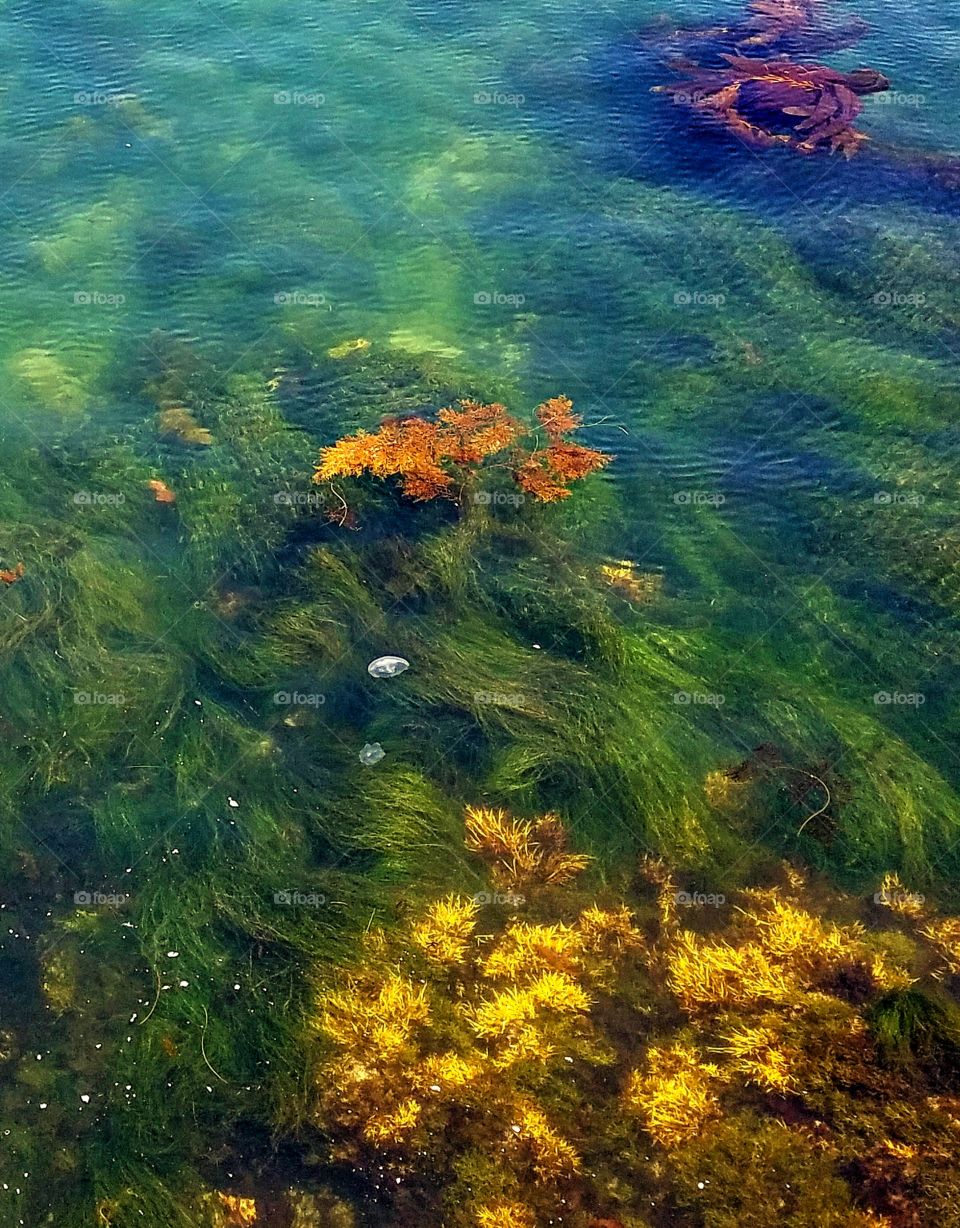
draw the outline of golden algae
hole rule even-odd
[[[214,441],[213,434],[209,429],[202,427],[190,411],[182,406],[171,406],[160,410],[157,420],[160,437],[170,438],[191,446],[210,446]]]
[[[75,372],[59,357],[50,350],[42,347],[30,347],[15,354],[8,363],[8,370],[23,384],[30,398],[45,408],[72,413],[81,411],[87,408],[92,398],[91,390]]]
[[[340,342],[328,349],[327,356],[334,359],[342,359],[370,348],[371,343],[368,339],[361,337]]]
[[[902,947],[905,964],[892,960],[865,925],[867,903],[812,883],[788,864],[766,886],[714,897],[709,937],[697,934],[703,920],[667,864],[647,861],[628,902],[607,892],[602,903],[591,903],[587,866],[545,895],[493,892],[421,903],[384,929],[367,931],[363,955],[320,981],[310,1032],[317,1076],[312,1112],[340,1155],[380,1190],[376,1197],[392,1222],[447,1222],[480,1227],[497,1222],[538,1223],[563,1207],[576,1228],[604,1222],[639,1223],[650,1203],[687,1208],[677,1222],[771,1226],[785,1209],[797,1225],[882,1223],[895,1187],[901,1210],[920,1219],[952,1197],[960,1066],[955,1064],[957,1003],[938,1003],[937,971],[916,948]],[[504,845],[477,844],[467,811],[467,849],[495,871]],[[914,930],[924,923],[914,908],[895,915]],[[882,888],[891,901],[906,889],[890,875]],[[649,891],[671,899],[669,910],[651,901]],[[740,1169],[751,1166],[747,1199]],[[895,1050],[896,1026],[909,1038]]]
[[[87,267],[87,275],[96,266],[98,279],[104,278],[103,265],[111,262],[119,275],[123,258],[129,255],[132,225],[143,208],[131,185],[120,180],[114,194],[93,202],[65,216],[58,231],[47,237],[34,240],[32,247],[44,269],[49,273],[78,272]]]

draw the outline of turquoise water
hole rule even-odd
[[[337,918],[288,925],[249,903],[322,861],[348,821],[360,746],[379,740],[410,775],[383,787],[382,806],[419,787],[565,804],[589,843],[614,855],[646,841],[695,860],[716,844],[726,874],[745,873],[758,847],[795,851],[800,823],[823,804],[830,821],[804,833],[802,855],[855,884],[895,865],[946,892],[960,865],[957,517],[960,195],[931,179],[929,158],[957,155],[959,13],[933,3],[861,5],[871,33],[829,63],[878,67],[892,80],[891,100],[866,99],[862,126],[875,142],[855,160],[759,155],[691,123],[650,87],[672,78],[650,29],[717,21],[736,5],[359,3],[7,2],[0,7],[0,433],[0,567],[27,567],[3,598],[3,780],[11,916],[0,1024],[12,1034],[1,1112],[19,1131],[3,1181],[21,1191],[0,1223],[85,1222],[76,1208],[159,1149],[168,1176],[196,1164],[222,1105],[196,1113],[181,1145],[109,1117],[96,1095],[125,1110],[138,1074],[161,1103],[167,1075],[127,1037],[126,1021],[155,1002],[155,967],[175,948],[206,988],[182,1013],[252,1101],[284,1046],[283,1023],[246,1035],[248,1000],[221,997],[229,983],[289,1005],[301,953],[336,938]],[[526,411],[563,390],[587,419],[587,440],[617,458],[522,572],[530,593],[491,631],[465,596],[456,618],[408,592],[376,622],[378,560],[367,558],[356,585],[330,581],[356,617],[342,618],[328,592],[299,583],[297,537],[314,531],[273,496],[307,487],[316,448],[396,407],[414,408],[472,388]],[[630,636],[616,679],[542,620],[559,561],[599,589],[596,567],[625,559],[663,586],[650,606],[617,608]],[[702,778],[769,742],[824,786],[731,833],[703,816]],[[547,726],[501,714],[496,755],[477,748],[490,716],[468,698],[500,689],[537,694],[585,739],[584,763],[510,751],[510,739],[548,742]],[[402,840],[374,839],[368,822],[345,890],[360,911],[371,883],[421,870]],[[99,980],[51,1011],[51,957],[36,962],[51,933],[96,953]],[[420,649],[420,674],[398,703],[358,690],[365,654]],[[191,454],[156,434],[157,404],[186,403],[215,439]],[[77,894],[131,889],[133,902],[106,934],[70,906]],[[325,696],[287,734],[268,698],[281,689]],[[179,496],[175,513],[143,495],[148,478],[168,480]],[[33,1043],[59,1064],[48,1082],[27,1067]],[[76,1146],[95,1146],[102,1177],[81,1176]],[[342,362],[327,350],[357,337],[371,346]],[[490,576],[508,565],[493,548],[476,558]]]

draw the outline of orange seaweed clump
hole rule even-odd
[[[515,479],[520,488],[542,502],[555,502],[566,498],[570,495],[569,483],[580,479],[608,464],[611,459],[608,455],[567,440],[564,436],[582,426],[582,419],[573,412],[572,403],[568,398],[561,396],[544,401],[536,410],[536,417],[548,435],[549,442],[545,448],[535,450],[516,472]]]
[[[9,585],[16,583],[25,575],[25,567],[22,561],[16,564],[12,569],[0,569],[0,582]]]
[[[581,426],[568,399],[560,397],[544,403],[535,411],[550,440],[547,447],[530,452],[516,446],[529,430],[500,403],[486,404],[468,399],[439,411],[434,420],[417,417],[386,420],[376,432],[359,431],[323,449],[313,477],[319,484],[340,477],[358,477],[367,474],[379,479],[397,478],[402,494],[420,503],[442,497],[462,503],[466,490],[474,487],[485,468],[499,468],[508,472],[519,487],[539,501],[552,502],[569,495],[568,484],[604,466],[610,457],[567,440],[564,434]]]
[[[171,504],[175,502],[177,497],[175,492],[171,489],[161,479],[151,479],[146,482],[146,486],[153,494],[156,502],[164,504]]]

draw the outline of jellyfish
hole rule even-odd
[[[365,744],[358,756],[361,763],[367,766],[373,766],[382,760],[385,756],[385,752],[379,742]]]
[[[384,678],[396,676],[410,667],[410,662],[402,657],[391,655],[385,655],[372,660],[367,668],[370,675],[375,678]]]

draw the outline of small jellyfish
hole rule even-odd
[[[375,678],[384,678],[396,676],[410,667],[410,662],[404,658],[392,655],[385,655],[372,660],[367,668],[370,675]]]
[[[382,760],[385,756],[385,752],[379,742],[365,744],[358,756],[361,763],[368,766],[373,766]]]

